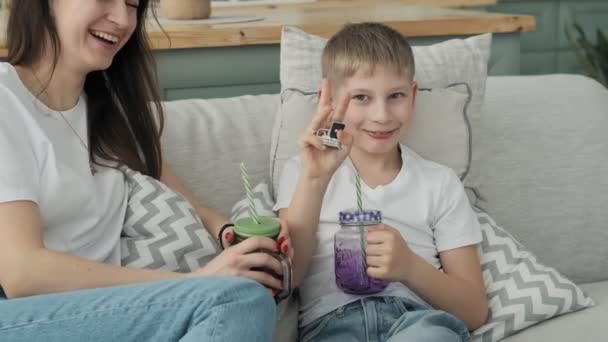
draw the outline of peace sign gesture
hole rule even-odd
[[[308,177],[315,178],[325,177],[330,178],[348,155],[352,146],[352,136],[341,129],[337,133],[337,137],[341,144],[339,148],[329,147],[323,144],[322,137],[317,135],[318,130],[325,128],[332,122],[341,122],[344,117],[350,101],[350,94],[346,93],[339,99],[337,109],[333,109],[330,85],[328,79],[323,79],[321,87],[321,95],[319,101],[317,113],[309,125],[299,138],[298,144],[302,161],[302,170]]]

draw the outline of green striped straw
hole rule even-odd
[[[367,270],[366,255],[365,251],[366,247],[366,236],[364,227],[361,224],[359,227],[360,243],[360,247],[362,255],[362,264],[363,270]],[[363,205],[361,185],[361,180],[360,176],[356,170],[355,175],[355,185],[356,191],[357,209],[361,212],[363,209]],[[361,277],[362,286],[368,286],[368,281],[367,277]]]
[[[356,172],[355,175],[356,198],[357,202],[357,208],[359,211],[363,210],[362,196],[361,185],[361,181],[358,172]]]
[[[257,211],[255,207],[250,181],[245,165],[242,161],[240,164],[241,175],[245,189],[248,202],[248,206],[249,214],[256,224],[260,224],[260,223]]]

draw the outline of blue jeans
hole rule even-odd
[[[470,341],[470,336],[468,330],[462,321],[449,313],[431,308],[406,299],[394,297],[369,297],[351,303],[325,315],[300,329],[300,342],[338,342],[342,341],[393,342],[451,342]]]
[[[276,315],[276,305],[269,291],[257,283],[243,278],[221,277],[199,277],[190,279],[155,282],[12,299],[0,299],[0,341],[6,342],[19,341],[75,342],[86,341],[92,342],[103,341],[218,341],[254,341],[267,342],[272,340]]]

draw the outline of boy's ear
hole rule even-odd
[[[418,90],[418,85],[416,81],[413,81],[412,84],[411,88],[412,106],[415,106]]]

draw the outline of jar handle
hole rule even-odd
[[[287,255],[280,253],[275,253],[274,255],[276,259],[280,261],[283,268],[283,284],[282,288],[275,296],[275,300],[278,304],[282,300],[287,298],[291,295],[292,291],[292,280],[293,276],[292,267],[291,261]]]

